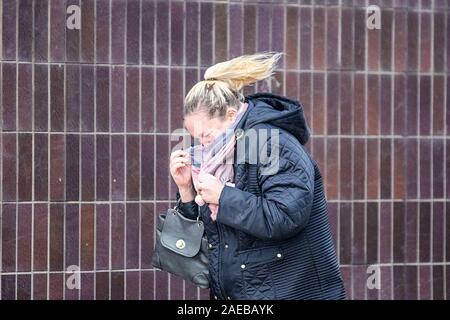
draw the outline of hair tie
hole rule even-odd
[[[207,82],[206,84],[206,88],[208,91],[211,90],[215,83],[215,82],[208,84]]]

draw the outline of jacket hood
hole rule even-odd
[[[267,123],[287,131],[297,138],[302,145],[306,144],[310,135],[310,130],[306,122],[302,106],[299,102],[280,96],[268,93],[258,93],[244,97],[246,102],[247,102],[249,106],[240,123],[238,126],[244,129],[248,129],[260,123]]]

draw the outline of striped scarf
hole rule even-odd
[[[215,139],[212,143],[205,147],[201,145],[197,145],[189,148],[192,160],[192,177],[195,190],[198,191],[198,175],[204,173],[213,175],[220,180],[223,184],[234,187],[234,173],[233,164],[235,144],[236,144],[235,129],[248,107],[248,103],[242,103],[236,115],[236,118],[232,125],[229,127]],[[215,221],[217,217],[218,209],[218,204],[209,204],[212,220]],[[201,206],[205,203],[198,194],[195,199],[196,203]]]

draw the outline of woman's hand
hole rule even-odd
[[[191,168],[190,155],[187,151],[181,150],[177,150],[171,153],[170,160],[170,172],[173,178],[179,189],[187,190],[192,189],[192,183]]]
[[[219,179],[214,176],[210,174],[201,174],[198,178],[198,192],[201,196],[204,201],[211,204],[219,204],[219,199],[224,186]]]

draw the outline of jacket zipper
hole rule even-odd
[[[219,276],[218,274],[219,281],[218,286],[219,284],[220,293],[222,297],[222,299],[225,299],[226,297],[225,291],[222,285],[223,283],[223,278],[221,264],[222,266],[222,260],[221,245],[219,245],[223,242],[220,240],[224,237],[222,235],[222,230],[219,223],[216,222],[218,230],[219,241],[218,244],[218,270]]]

